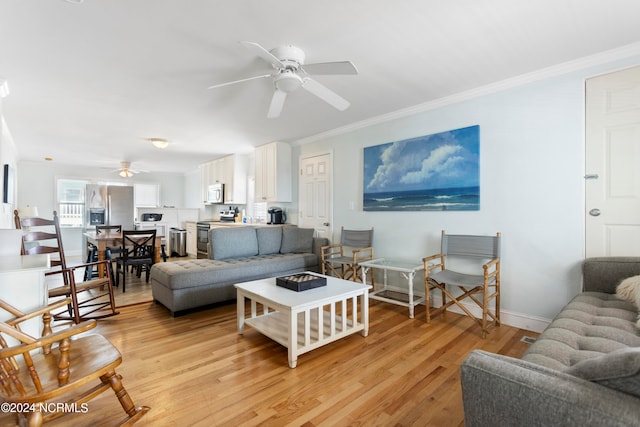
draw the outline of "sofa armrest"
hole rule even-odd
[[[329,244],[329,242],[328,238],[322,237],[314,237],[313,240],[313,253],[317,255],[319,257],[321,257],[322,251],[321,247]]]
[[[638,426],[640,422],[640,399],[588,381],[551,369],[518,359],[474,349],[467,357],[461,367],[461,382],[466,427],[530,425],[547,426],[566,426],[570,425],[591,426]]]
[[[582,265],[583,277],[583,291],[589,291],[609,293],[614,293],[618,284],[624,279],[631,276],[640,275],[640,257],[595,257],[593,258],[587,258]]]

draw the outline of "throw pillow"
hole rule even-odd
[[[212,250],[212,259],[221,260],[232,258],[242,258],[254,256],[258,254],[258,245],[255,228],[248,226],[224,226],[226,227],[212,228],[210,231],[210,243]]]
[[[616,288],[616,296],[621,299],[628,301],[635,304],[636,308],[640,311],[640,276],[633,276],[623,280]],[[640,329],[640,313],[636,325]]]
[[[278,226],[265,226],[263,227],[257,227],[256,231],[258,243],[258,251],[259,255],[263,255],[279,253],[282,239],[282,227]]]
[[[640,398],[640,347],[629,347],[614,351],[605,355],[581,361],[564,371],[567,373],[608,387]]]
[[[282,229],[282,243],[280,249],[280,253],[308,253],[313,252],[313,239],[314,229],[301,228],[293,226],[284,226]]]

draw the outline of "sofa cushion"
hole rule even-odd
[[[582,361],[565,370],[566,373],[591,381],[598,383],[610,388],[640,397],[640,347],[620,349],[598,357]]]
[[[585,292],[574,297],[531,346],[523,356],[522,359],[554,369],[562,370],[587,359],[598,357],[616,350],[632,347],[640,347],[640,331],[635,327],[636,309],[631,303],[618,299],[615,295],[597,292]]]
[[[258,244],[258,254],[263,255],[279,253],[282,240],[282,226],[267,226],[265,227],[257,227],[256,232]]]
[[[224,227],[214,228],[210,230],[210,244],[212,249],[211,258],[217,260],[222,260],[232,258],[237,258],[254,256],[258,254],[258,243],[256,235],[256,231],[254,227],[246,226],[226,226]]]
[[[260,255],[251,257],[230,259],[225,261],[202,259],[188,260],[154,264],[151,270],[150,276],[152,283],[156,283],[173,290],[210,285],[217,285],[222,286],[264,277],[272,277],[295,272],[317,269],[318,257],[314,254],[291,254],[278,254]]]
[[[311,253],[313,250],[313,235],[315,230],[312,228],[302,228],[290,226],[286,226],[282,228],[282,243],[280,249],[280,253]]]

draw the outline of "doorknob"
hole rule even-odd
[[[327,226],[327,227],[331,224],[329,222],[325,222],[324,224],[323,222],[323,226]]]
[[[592,216],[599,216],[601,213],[602,212],[598,209],[596,208],[589,210],[589,214]]]

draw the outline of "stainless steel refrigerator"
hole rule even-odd
[[[123,229],[134,230],[134,192],[132,186],[110,186],[90,184],[86,186],[85,194],[86,214],[86,219],[87,229],[97,225],[122,225]]]

